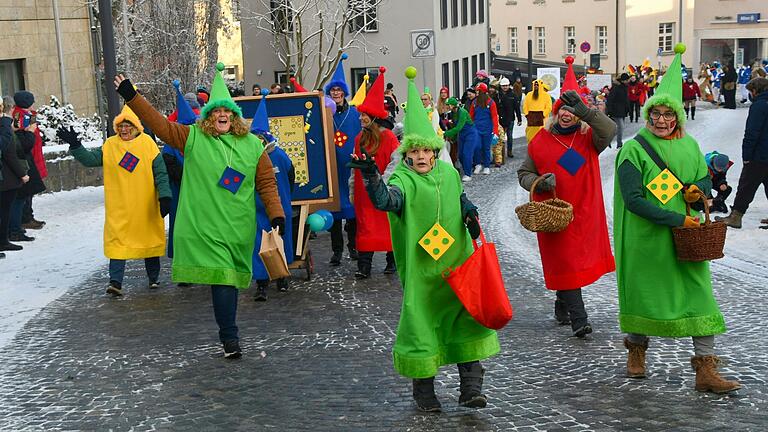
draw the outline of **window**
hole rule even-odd
[[[359,32],[378,32],[377,6],[375,4],[375,0],[348,0],[348,6],[352,11],[352,15],[349,26],[350,27],[349,31],[352,33]]]
[[[276,33],[289,33],[293,32],[293,19],[292,10],[290,4],[290,0],[270,0],[270,5],[272,24]]]
[[[449,63],[445,62],[447,63],[442,63],[442,86],[446,87],[450,87],[449,68]]]
[[[601,55],[608,55],[608,35],[607,26],[596,26],[596,36],[598,52]]]
[[[470,0],[470,6],[471,24],[476,24],[477,22],[477,0]],[[479,0],[482,1],[484,0]]]
[[[473,55],[471,58],[471,71],[474,73],[478,71],[478,59],[477,55]]]
[[[350,72],[352,80],[351,83],[350,91],[353,95],[363,82],[365,78],[363,78],[367,73],[369,76],[369,85],[371,85],[375,80],[379,73],[379,67],[364,67],[362,68],[351,68]]]
[[[462,1],[461,14],[461,25],[465,27],[468,23],[468,1],[470,0],[460,0]]]
[[[452,62],[453,74],[453,91],[452,93],[458,97],[462,94],[460,87],[460,77],[459,60],[455,60]]]
[[[664,52],[673,52],[674,28],[674,23],[659,23],[659,34],[658,38],[659,42],[658,47],[660,49]]]
[[[479,65],[480,69],[486,69],[485,54],[486,53],[480,53],[479,56]]]
[[[564,26],[565,44],[565,50],[566,54],[571,55],[576,55],[576,43],[575,26]]]
[[[440,0],[440,17],[441,29],[446,29],[448,26],[448,0]]]
[[[457,27],[459,22],[458,17],[458,0],[451,0],[451,27]]]
[[[470,79],[469,62],[469,58],[465,56],[462,60],[462,71],[464,88],[465,88],[471,85],[472,83]]]
[[[12,95],[18,91],[23,90],[25,86],[23,78],[23,60],[0,60],[0,95]]]
[[[509,47],[509,52],[512,54],[517,54],[519,50],[518,45],[518,27],[508,27]]]
[[[545,27],[535,27],[536,43],[536,54],[541,55],[546,55],[546,34]]]
[[[478,19],[479,23],[484,23],[485,17],[485,0],[478,0]]]
[[[274,83],[281,84],[279,85],[284,86],[288,85],[291,74],[290,74],[286,71],[275,71],[274,74],[274,79],[275,77]]]

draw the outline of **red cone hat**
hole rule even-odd
[[[294,88],[294,91],[297,92],[308,92],[308,90],[304,88],[304,87],[300,85],[295,77],[291,77],[290,80]]]
[[[574,72],[573,67],[574,58],[570,56],[567,56],[564,63],[568,64],[566,74],[561,86],[560,95],[569,90],[573,90],[579,92],[580,89]],[[559,109],[562,105],[560,98],[553,104],[552,115],[556,114]],[[585,96],[580,94],[583,100]]]
[[[380,67],[378,76],[368,92],[363,103],[357,106],[357,110],[370,116],[375,118],[386,119],[389,114],[385,107],[384,100],[384,95],[385,81],[384,74],[387,68],[383,67]]]

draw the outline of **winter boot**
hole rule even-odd
[[[693,106],[691,108],[691,120],[694,120],[695,118],[696,108],[697,107]]]
[[[460,390],[459,405],[470,408],[484,408],[487,404],[487,397],[481,393],[482,389],[484,370],[479,361],[466,363],[459,363],[458,367],[460,378]]]
[[[419,410],[426,412],[441,412],[441,405],[435,394],[434,387],[434,377],[429,378],[419,379],[413,379],[413,397]]]
[[[359,256],[358,251],[354,248],[350,248],[348,249],[349,255],[349,259],[354,261],[358,260]]]
[[[742,228],[742,221],[743,213],[740,212],[734,209],[732,209],[730,214],[725,217],[718,217],[720,216],[715,217],[715,221],[723,221],[727,226],[738,229]]]
[[[689,118],[689,114],[690,110],[688,107],[685,107],[684,110],[686,114],[686,119]]]
[[[728,213],[728,208],[724,201],[717,199],[712,199],[712,204],[710,208],[710,212]]]
[[[277,286],[279,291],[284,292],[288,290],[288,279],[289,278],[285,277],[277,280]]]
[[[624,346],[628,349],[627,368],[627,376],[631,378],[646,378],[646,366],[645,357],[648,346],[648,340],[647,338],[643,344],[636,344],[631,342],[626,336],[624,339]]]
[[[256,293],[254,297],[254,301],[260,302],[267,301],[268,297],[267,296],[267,288],[270,280],[257,280],[257,289]]]
[[[554,306],[554,313],[555,319],[559,325],[570,325],[570,320],[567,308],[567,306],[564,301],[560,299],[556,299]]]
[[[110,281],[106,290],[106,293],[109,294],[113,295],[115,297],[119,297],[123,295],[122,289],[122,285],[120,282],[114,281]]]
[[[741,385],[736,381],[729,381],[722,378],[716,370],[721,361],[717,356],[710,355],[698,356],[691,357],[691,364],[696,372],[696,379],[695,390],[703,392],[710,391],[718,394],[727,393],[741,388]]]
[[[396,273],[396,265],[395,263],[393,254],[389,251],[386,255],[386,266],[383,272],[385,274],[392,274]]]
[[[330,266],[339,266],[341,263],[342,251],[334,251],[332,256],[329,262]]]
[[[230,340],[232,341],[227,341],[223,343],[224,357],[228,359],[237,359],[242,356],[242,352],[238,340]]]
[[[370,277],[371,273],[371,267],[372,267],[370,262],[365,262],[361,260],[358,260],[358,269],[355,273],[355,279],[366,279]]]

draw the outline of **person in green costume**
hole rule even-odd
[[[460,405],[473,408],[485,407],[488,399],[481,393],[484,370],[479,361],[498,353],[500,348],[496,332],[481,325],[472,318],[441,275],[444,270],[461,264],[474,252],[470,237],[477,238],[480,233],[477,209],[464,194],[459,173],[450,164],[436,159],[436,154],[444,144],[437,135],[420,100],[420,95],[413,81],[416,75],[416,69],[410,66],[405,73],[409,80],[407,110],[404,122],[404,137],[398,150],[403,156],[386,185],[371,157],[353,155],[349,166],[361,170],[367,192],[376,208],[388,212],[394,255],[403,288],[403,300],[393,355],[395,369],[402,375],[413,379],[413,396],[419,409],[428,412],[441,411],[441,405],[434,392],[434,377],[441,365],[458,364],[460,379]],[[434,247],[422,248],[419,240],[435,231],[436,223],[455,240],[436,260]]]
[[[232,99],[221,75],[224,65],[219,62],[211,89],[210,98],[202,110],[196,124],[188,126],[168,121],[147,102],[122,75],[115,77],[114,83],[118,92],[141,120],[147,125],[167,144],[182,151],[185,157],[185,167],[174,232],[174,253],[171,276],[175,282],[211,285],[213,307],[225,358],[235,359],[241,356],[236,318],[239,289],[248,289],[252,278],[252,257],[256,233],[256,209],[255,192],[259,193],[271,222],[271,226],[284,233],[285,220],[271,163],[260,139],[251,133],[242,119],[242,112]]]
[[[625,143],[617,156],[614,201],[614,235],[619,295],[619,318],[621,330],[628,333],[623,342],[628,351],[627,376],[634,378],[646,377],[645,356],[648,345],[648,336],[675,337],[692,336],[695,354],[690,361],[696,372],[696,390],[723,393],[741,388],[738,382],[724,380],[716,370],[719,360],[714,353],[714,335],[725,333],[725,322],[713,295],[709,262],[689,262],[677,260],[671,227],[698,227],[699,219],[686,214],[686,203],[694,203],[709,192],[711,183],[704,157],[697,142],[684,131],[685,114],[683,109],[680,58],[686,47],[679,43],[675,48],[676,55],[657,91],[642,108],[642,113],[647,122],[635,138]],[[643,145],[649,146],[667,166],[680,184],[654,185],[654,180],[665,179],[672,180],[669,173],[664,173]]]

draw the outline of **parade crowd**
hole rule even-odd
[[[537,201],[554,196],[572,205],[573,220],[560,232],[537,232],[545,288],[554,292],[554,319],[582,340],[593,332],[582,289],[615,270],[618,284],[619,320],[627,353],[627,377],[645,378],[650,337],[691,337],[694,354],[689,360],[696,374],[695,390],[725,393],[739,389],[741,384],[720,377],[714,337],[727,331],[724,318],[713,295],[709,262],[678,261],[672,236],[672,227],[698,227],[703,222],[686,208],[706,200],[715,211],[729,212],[725,200],[732,191],[725,174],[733,162],[718,151],[703,155],[696,140],[685,131],[686,121],[695,119],[697,99],[734,107],[736,90],[751,103],[742,147],[744,168],[726,224],[737,229],[760,184],[768,190],[768,78],[748,66],[736,72],[731,65],[701,67],[701,85],[684,75],[680,57],[686,48],[679,43],[674,60],[663,76],[648,67],[629,68],[608,88],[589,90],[583,77],[577,80],[570,57],[559,98],[550,97],[548,83],[534,79],[526,93],[519,72],[508,78],[477,71],[474,84],[461,95],[451,95],[446,86],[436,93],[415,87],[416,68],[407,68],[407,99],[400,105],[382,67],[363,100],[351,101],[342,59],[323,92],[332,117],[339,195],[338,210],[332,213],[330,266],[339,266],[345,258],[356,261],[355,279],[371,278],[374,253],[385,253],[385,273],[397,273],[404,291],[393,355],[394,370],[413,381],[413,397],[419,410],[433,412],[442,409],[433,384],[441,366],[457,364],[460,380],[460,406],[485,408],[483,360],[501,352],[496,331],[477,322],[447,284],[443,273],[464,263],[474,252],[473,241],[481,237],[481,213],[464,191],[464,183],[476,181],[515,156],[524,159],[517,172],[520,185]],[[180,285],[210,285],[215,322],[225,358],[236,359],[242,355],[236,317],[240,291],[255,285],[255,301],[267,301],[270,277],[259,255],[262,232],[274,230],[283,237],[288,264],[296,256],[297,212],[291,204],[296,174],[291,160],[270,131],[266,95],[285,91],[276,83],[269,90],[254,86],[253,95],[263,96],[249,127],[223,80],[219,63],[212,86],[185,95],[176,81],[176,111],[167,117],[157,111],[126,76],[116,76],[113,84],[126,104],[112,123],[115,133],[98,148],[86,148],[71,126],[56,131],[76,160],[88,167],[104,167],[104,253],[109,260],[108,295],[122,297],[126,260],[144,259],[149,289],[160,288],[161,255],[172,258],[172,280]],[[3,99],[0,133],[2,176],[0,199],[0,251],[22,250],[16,243],[35,240],[25,230],[42,229],[45,223],[34,219],[31,197],[44,191],[45,165],[30,92]],[[608,234],[599,158],[615,139],[619,149],[615,163],[613,249]],[[526,152],[513,152],[513,128],[522,126],[525,117]],[[625,119],[643,124],[637,135],[625,140],[623,132]],[[288,278],[277,278],[278,290],[289,290]],[[293,91],[307,91],[293,78]],[[164,216],[170,216],[169,234],[165,231]]]

